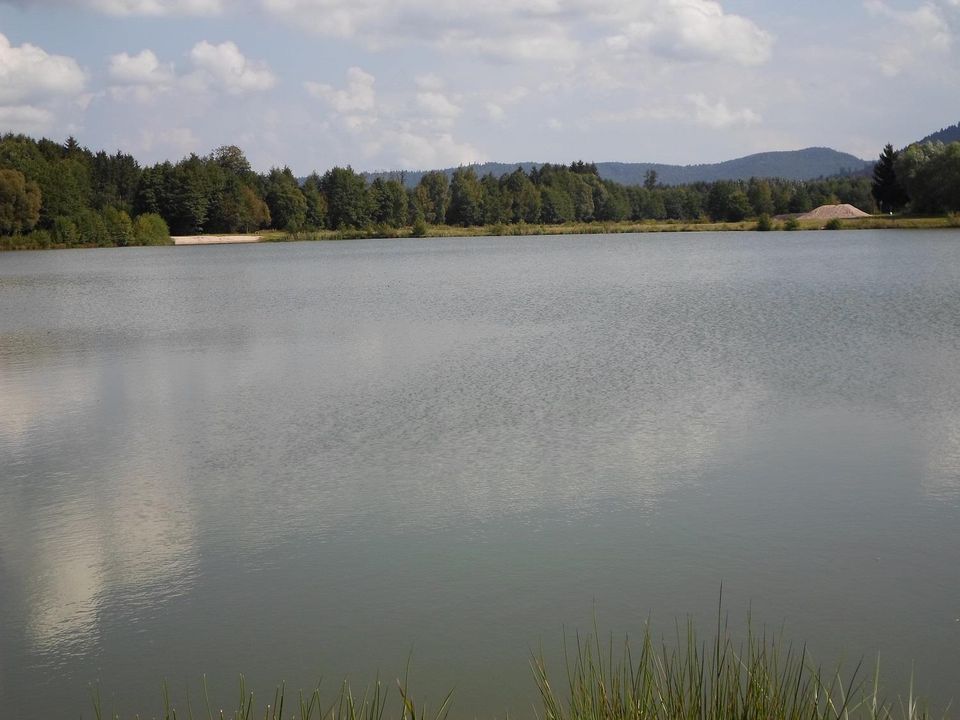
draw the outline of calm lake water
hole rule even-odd
[[[275,683],[364,686],[378,671],[391,687],[411,654],[413,694],[436,704],[453,687],[454,717],[531,717],[536,691],[529,668],[531,651],[558,652],[564,629],[637,634],[649,617],[658,636],[692,614],[709,633],[720,594],[736,629],[747,619],[776,626],[825,664],[879,660],[891,692],[905,692],[914,667],[917,687],[940,709],[960,693],[960,232],[887,231],[460,239],[42,252],[0,255],[0,716],[21,719],[90,717],[89,685],[100,683],[106,703],[125,713],[158,714],[164,677],[179,696],[206,674],[216,697],[233,699],[240,672],[264,699]]]

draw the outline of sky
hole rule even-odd
[[[460,0],[0,0],[0,129],[63,140],[71,134],[90,149],[124,150],[146,163],[210,152],[221,145],[239,145],[257,170],[286,165],[300,175],[348,164],[359,170],[426,169],[487,161],[520,162],[622,161],[685,164],[716,162],[757,152],[825,146],[874,159],[887,141],[900,147],[960,120],[960,0]]]

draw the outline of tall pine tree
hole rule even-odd
[[[872,194],[883,212],[897,212],[909,202],[909,197],[897,179],[894,166],[895,161],[899,153],[893,149],[892,144],[887,144],[873,170]]]

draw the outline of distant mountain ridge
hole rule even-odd
[[[874,163],[829,148],[814,147],[793,151],[765,152],[718,163],[681,166],[655,163],[634,163],[606,162],[596,163],[600,177],[629,185],[642,185],[648,171],[656,171],[659,184],[676,185],[723,180],[746,180],[752,177],[781,178],[791,180],[810,180],[829,176],[862,174],[871,170]],[[489,162],[471,165],[480,176],[490,173],[498,177],[508,174],[519,167],[526,172],[545,163],[530,162],[507,163]],[[380,177],[386,178],[402,176],[407,187],[415,187],[427,171],[363,173],[369,182]],[[450,176],[457,168],[446,168],[440,170]]]
[[[958,124],[942,129],[929,135],[921,140],[920,143],[939,141],[945,144],[960,141],[960,122]]]

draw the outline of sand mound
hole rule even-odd
[[[824,205],[817,208],[810,212],[798,216],[798,219],[818,219],[822,220],[839,219],[845,219],[863,217],[868,217],[869,214],[849,204],[838,204],[834,205]]]

